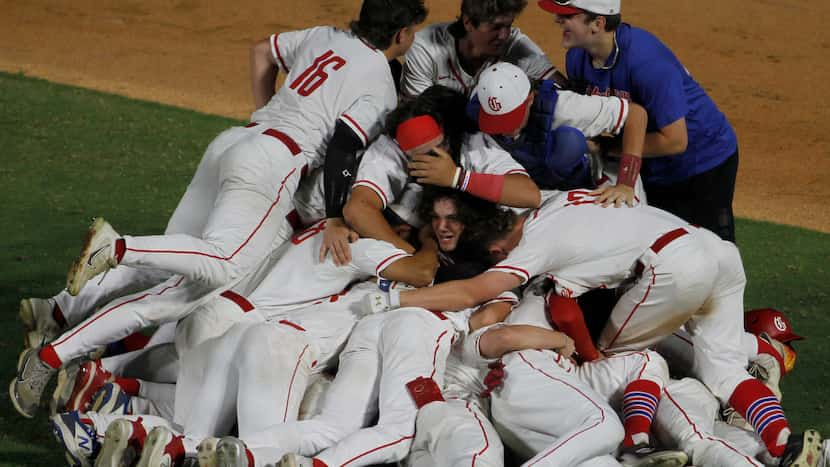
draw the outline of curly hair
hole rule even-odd
[[[358,20],[350,22],[350,28],[352,32],[366,41],[376,48],[383,50],[389,48],[395,35],[403,28],[419,24],[426,20],[427,12],[422,0],[364,0],[361,9]]]

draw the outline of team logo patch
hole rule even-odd
[[[491,110],[497,113],[500,109],[501,111],[502,106],[498,99],[494,96],[492,96],[488,98],[488,105]]]
[[[776,329],[782,332],[784,332],[787,330],[787,326],[782,317],[778,316],[776,316],[773,321]]]

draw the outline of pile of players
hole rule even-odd
[[[256,107],[249,125],[225,130],[210,143],[163,236],[121,235],[101,217],[95,220],[69,273],[66,290],[51,299],[24,298],[19,312],[29,331],[9,393],[17,410],[27,418],[36,415],[49,382],[56,379],[51,422],[71,466],[359,466],[399,462],[413,466],[509,465],[582,466],[646,466],[827,465],[830,448],[815,430],[794,433],[783,412],[778,380],[794,366],[793,334],[784,315],[770,308],[743,314],[745,276],[731,226],[731,190],[726,211],[717,199],[698,199],[694,193],[738,164],[732,129],[692,78],[676,78],[695,96],[682,104],[692,109],[671,117],[670,85],[653,95],[607,81],[625,65],[644,69],[635,46],[647,33],[619,22],[619,0],[539,1],[563,29],[569,72],[591,96],[562,88],[567,82],[536,45],[511,25],[527,3],[521,0],[464,0],[458,21],[415,29],[427,16],[421,0],[367,0],[349,30],[321,27],[277,34],[253,46],[251,71]],[[646,204],[646,195],[678,213],[680,217]],[[274,92],[278,71],[288,73],[284,85]],[[647,61],[654,74],[671,68]],[[580,73],[580,60],[587,60],[589,73]]]

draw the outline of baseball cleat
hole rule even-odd
[[[50,330],[53,336],[60,332],[61,327],[53,317],[53,311],[55,303],[53,299],[29,298],[25,298],[20,301],[19,312],[19,317],[28,331],[40,330],[46,334]]]
[[[800,434],[790,434],[784,453],[781,458],[779,464],[780,467],[814,467],[818,466],[821,459],[822,451],[822,441],[821,436],[817,430],[809,429]]]
[[[215,455],[216,463],[216,467],[248,467],[248,459],[246,446],[240,439],[228,436],[220,439],[216,445],[216,451]]]
[[[660,450],[651,446],[648,443],[644,443],[621,449],[619,460],[624,467],[678,467],[685,466],[688,461],[688,457],[686,453],[682,451],[668,450]]]
[[[203,439],[196,448],[197,452],[198,467],[217,467],[216,450],[219,439],[214,437]]]
[[[166,427],[159,426],[152,429],[146,437],[139,461],[135,467],[173,467],[181,465],[185,457],[185,452],[181,436],[176,435]]]
[[[66,406],[74,388],[74,383],[81,364],[77,361],[72,361],[65,365],[58,371],[57,382],[50,401],[50,415],[54,415],[57,413],[67,411]]]
[[[100,449],[95,430],[91,420],[83,418],[78,412],[70,412],[53,416],[50,420],[52,425],[54,435],[59,444],[63,446],[67,463],[71,466],[92,467],[92,462]]]
[[[86,235],[80,255],[71,266],[67,278],[67,289],[70,295],[76,296],[84,286],[89,279],[114,267],[118,264],[115,255],[115,242],[120,236],[105,219],[99,217],[94,219]]]
[[[41,397],[48,382],[57,371],[40,360],[38,353],[41,348],[31,348],[23,351],[19,358],[17,375],[10,384],[9,392],[11,400],[16,410],[25,417],[33,418],[39,406]]]
[[[95,463],[95,467],[116,467],[129,466],[133,465],[141,452],[147,435],[139,417],[135,422],[127,419],[118,419],[110,423],[105,433],[104,440],[100,453]]]
[[[86,361],[80,365],[74,378],[70,380],[70,376],[68,370],[62,382],[59,374],[59,387],[61,386],[61,382],[66,383],[71,381],[72,387],[72,391],[66,402],[66,410],[70,411],[73,410],[85,411],[89,410],[89,405],[93,401],[93,397],[106,383],[114,381],[114,376],[108,371],[103,368],[100,360]]]
[[[830,467],[830,439],[826,439],[822,441],[822,461],[818,465],[821,467]]]
[[[120,385],[114,382],[105,383],[93,396],[93,401],[89,410],[101,414],[105,414],[128,415],[132,414],[131,405],[132,396],[123,391]]]
[[[295,454],[285,454],[276,467],[313,467],[313,458],[306,457]]]

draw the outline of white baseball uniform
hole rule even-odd
[[[466,317],[458,317],[453,314],[433,313],[420,308],[404,308],[388,313],[369,316],[358,322],[341,355],[338,373],[329,391],[325,394],[320,414],[309,420],[275,425],[258,434],[244,437],[245,444],[251,449],[258,466],[277,461],[287,452],[296,452],[303,455],[314,455],[328,465],[343,465],[358,466],[399,461],[408,454],[414,436],[417,407],[405,384],[419,377],[431,378],[441,387],[446,359],[457,330],[466,327]],[[379,414],[377,425],[368,426],[375,414]]]
[[[599,341],[601,349],[613,352],[641,349],[650,346],[686,323],[695,343],[695,371],[721,400],[727,401],[737,385],[750,377],[744,369],[748,362],[740,346],[745,278],[740,257],[734,245],[721,241],[709,231],[693,227],[669,213],[647,206],[611,209],[598,206],[585,190],[573,190],[547,200],[541,208],[530,213],[525,222],[523,238],[506,259],[489,270],[517,275],[523,282],[543,272],[552,278],[557,294],[568,297],[576,297],[589,290],[602,287],[615,288],[630,280],[635,280],[615,306]]]
[[[126,249],[121,264],[167,270],[213,288],[229,285],[253,268],[270,250],[284,220],[292,207],[291,202],[302,172],[322,165],[328,142],[338,121],[343,122],[366,144],[378,133],[384,117],[398,102],[389,66],[384,54],[349,32],[330,27],[318,27],[271,36],[273,57],[287,73],[286,82],[268,103],[252,115],[251,134],[229,148],[220,161],[220,190],[205,229],[200,236],[178,235],[134,237],[125,235]]]
[[[382,202],[384,208],[394,203],[410,189],[417,190],[422,188],[410,178],[407,166],[409,159],[393,139],[386,135],[382,135],[364,152],[353,187],[364,186],[375,192]],[[527,175],[526,170],[505,151],[489,136],[483,133],[466,134],[461,147],[460,166],[469,171],[499,175],[521,174]]]
[[[449,32],[450,23],[438,23],[426,27],[417,32],[414,41],[405,58],[401,80],[401,93],[408,96],[417,96],[430,86],[437,84],[446,86],[469,95],[475,87],[481,68],[471,75],[460,65],[457,50],[457,39]],[[556,69],[550,62],[539,46],[517,28],[512,28],[502,56],[494,58],[487,63],[494,63],[498,61],[505,61],[516,65],[522,69],[533,79],[544,79],[550,77]]]

